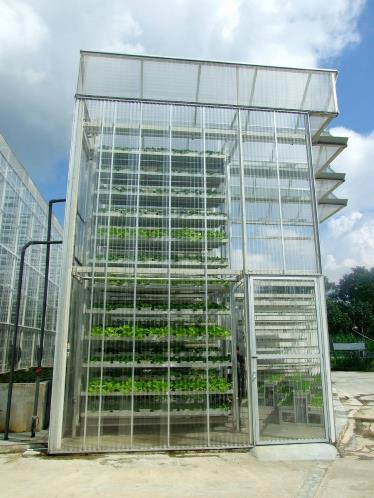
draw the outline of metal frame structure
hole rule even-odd
[[[18,272],[21,247],[31,239],[44,239],[47,231],[48,206],[23,167],[17,160],[4,138],[0,135],[0,267],[1,271],[0,280],[1,313],[0,320],[0,373],[9,372],[10,360],[11,340],[13,333]],[[24,298],[20,311],[20,325],[19,346],[15,369],[27,369],[37,364],[39,330],[41,325],[45,258],[44,248],[35,247],[26,255],[23,291]],[[46,336],[43,366],[52,366],[53,362],[54,345],[60,276],[61,248],[55,248],[51,254],[51,269],[49,277],[49,292],[45,326]],[[61,238],[62,229],[57,219],[52,217],[52,238]]]
[[[9,376],[7,402],[4,435],[4,440],[9,440],[9,432],[11,409],[13,386],[13,380],[17,357],[20,310],[22,294],[22,289],[26,251],[29,247],[37,245],[46,245],[48,249],[49,245],[61,244],[63,241],[54,241],[49,240],[45,241],[29,241],[21,248],[20,264],[17,289],[15,319],[14,334],[12,338],[11,361]],[[34,426],[38,404],[39,388],[40,379],[38,373],[36,381],[35,397],[32,421],[32,436],[35,437],[35,426]],[[37,369],[41,370],[41,366],[43,355],[44,330],[42,329],[39,344],[38,365]],[[46,271],[45,283],[46,283],[43,302],[43,315],[42,322],[45,321],[46,304],[48,280],[48,272]],[[49,228],[48,232],[50,238],[50,217],[49,220]]]
[[[327,328],[327,320],[325,308],[324,283],[323,277],[301,277],[281,276],[258,275],[246,277],[249,279],[249,287],[250,325],[249,323],[250,334],[253,339],[252,348],[252,389],[255,400],[253,404],[254,411],[253,415],[255,435],[255,440],[259,445],[264,444],[270,445],[281,443],[278,438],[271,438],[263,439],[259,425],[260,418],[259,413],[258,390],[258,374],[257,359],[270,360],[274,360],[279,359],[279,354],[260,354],[256,349],[256,338],[255,299],[254,282],[258,281],[269,282],[280,282],[284,283],[297,281],[313,283],[316,300],[316,335],[317,345],[315,354],[294,354],[282,358],[282,360],[292,360],[309,359],[318,362],[322,379],[321,388],[323,399],[323,410],[325,418],[325,437],[309,439],[306,437],[302,438],[302,442],[335,442],[335,424],[333,412],[329,355],[329,346],[326,332]],[[288,442],[293,442],[293,438],[290,438]]]
[[[59,337],[56,351],[49,452],[110,451],[241,447],[278,442],[332,441],[334,437],[328,371],[328,347],[318,235],[318,212],[326,197],[316,196],[316,183],[326,192],[324,181],[334,180],[329,164],[336,153],[334,138],[326,135],[319,145],[317,138],[326,124],[336,113],[335,72],[294,70],[156,58],[82,52],[70,162],[64,248],[62,299],[58,323]],[[284,367],[270,368],[256,384],[259,340],[266,348],[314,349],[315,369],[307,366],[308,353],[295,368],[295,375]],[[257,335],[254,281],[283,282],[267,297],[271,321]],[[272,404],[265,409],[268,435],[263,439],[259,424],[259,388],[273,393]],[[221,72],[224,77],[218,86],[210,77]],[[281,406],[292,401],[294,413],[287,413]],[[182,77],[197,84],[193,89],[185,85]],[[258,93],[257,80],[261,70],[262,89]],[[211,96],[201,90],[211,83]],[[273,378],[273,392],[265,384]],[[283,92],[285,82],[291,86],[289,92]],[[288,312],[294,302],[298,312]],[[317,166],[323,177],[315,177]]]

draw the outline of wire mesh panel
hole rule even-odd
[[[297,274],[317,273],[317,257],[312,194],[311,167],[308,162],[306,134],[303,116],[289,113],[276,113],[260,111],[241,111],[243,177],[245,204],[245,227],[248,244],[247,270],[253,273]]]
[[[55,391],[65,389],[56,406],[50,451],[88,451],[241,447],[254,443],[252,400],[258,390],[261,440],[287,439],[283,426],[294,429],[295,439],[324,439],[324,409],[318,420],[317,405],[322,399],[315,284],[296,275],[315,275],[319,272],[314,191],[306,117],[299,113],[154,102],[82,98],[78,99],[72,177],[71,193],[73,214],[69,222],[72,234],[65,247],[72,253],[73,268],[65,268],[73,276],[66,279],[66,314],[62,314],[60,349],[63,355],[68,342],[66,382],[55,380]],[[213,74],[220,74],[229,88],[226,99],[233,100],[232,80],[243,75],[207,67],[201,72],[200,97],[207,100]],[[154,91],[159,93],[173,63],[165,67],[165,75],[158,74],[158,64],[134,62],[133,71],[155,81]],[[265,283],[255,280],[254,308],[250,308],[247,275],[272,275]],[[259,378],[255,391],[249,382],[254,372],[252,359],[257,346]],[[294,404],[294,419],[281,408],[282,395]],[[135,74],[124,77],[134,96],[140,79]],[[259,99],[262,91],[255,81],[260,75],[251,74],[251,86]],[[295,85],[299,89],[312,83],[305,72]],[[91,79],[99,66],[88,57],[88,75]],[[184,65],[176,78],[189,88],[184,76],[190,72]],[[295,275],[280,285],[275,275]],[[119,70],[115,62],[109,59],[107,69]],[[151,97],[149,86],[143,87],[143,98]],[[118,80],[111,91],[122,90]],[[268,386],[278,378],[279,388]]]
[[[231,318],[233,279],[227,271],[229,266],[227,172],[238,157],[238,128],[235,111],[219,112],[202,108],[102,101],[85,101],[84,106],[85,121],[81,125],[86,147],[82,148],[75,245],[76,276],[73,280],[70,314],[70,332],[62,448],[66,450],[101,450],[241,446],[249,444],[247,387],[244,372],[245,345],[243,319]]]
[[[325,416],[325,399],[322,381],[320,333],[318,318],[318,297],[315,280],[269,279],[253,278],[251,287],[253,304],[251,309],[257,359],[257,370],[258,432],[257,436],[260,441],[273,441],[326,439]]]

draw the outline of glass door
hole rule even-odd
[[[252,340],[252,386],[254,401],[254,431],[255,443],[269,443],[319,441],[326,441],[326,401],[321,350],[320,316],[318,303],[317,280],[311,278],[266,277],[249,277],[250,308],[250,333]]]

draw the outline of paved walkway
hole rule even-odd
[[[281,462],[260,462],[247,452],[188,453],[179,455],[159,454],[148,455],[134,454],[59,457],[37,456],[26,457],[19,454],[0,454],[0,496],[6,498],[20,497],[25,498],[151,498],[266,498],[374,498],[374,434],[372,430],[374,421],[374,374],[348,373],[333,373],[334,388],[342,403],[338,405],[338,415],[345,430],[339,442],[341,457],[332,462],[305,461]]]

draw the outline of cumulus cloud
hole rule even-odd
[[[336,280],[353,267],[358,265],[369,266],[374,266],[374,211],[373,207],[374,163],[374,132],[364,135],[349,129],[339,127],[330,130],[333,135],[349,137],[348,147],[333,163],[333,168],[338,171],[346,172],[346,183],[336,191],[336,196],[347,198],[349,203],[347,208],[341,214],[336,216],[323,225],[321,230],[324,259],[324,269],[329,278]]]
[[[355,211],[348,215],[349,216],[344,215],[333,219],[329,222],[330,233],[332,237],[337,238],[351,231],[358,221],[362,219],[362,213],[358,211]]]
[[[333,135],[348,137],[348,147],[342,154],[337,157],[333,164],[334,170],[346,173],[346,183],[338,190],[341,197],[347,197],[349,201],[350,210],[365,210],[373,207],[373,191],[374,171],[373,167],[374,159],[374,131],[367,135],[342,127],[336,127],[329,130]]]
[[[48,28],[39,14],[29,5],[21,1],[15,0],[1,0],[0,5],[0,75],[15,78],[17,83],[24,82],[28,84],[33,84],[41,82],[44,77],[44,72],[38,69],[40,62],[38,59],[37,54],[47,40],[49,35]],[[32,60],[34,55],[36,55],[36,60]]]
[[[330,250],[325,257],[324,269],[328,277],[332,280],[337,280],[345,273],[349,272],[354,266],[359,266],[374,267],[374,215],[364,217],[362,223],[359,223],[356,228],[343,234],[332,244],[327,241],[327,245]]]
[[[331,57],[339,55],[346,47],[359,41],[357,22],[364,6],[364,0],[315,0],[313,2],[266,0],[159,0],[152,2],[148,0],[65,0],[59,3],[48,0],[0,0],[0,130],[45,194],[64,195],[65,177],[73,110],[73,97],[76,86],[80,49],[104,51],[135,52],[186,57],[244,61],[251,63],[299,66],[318,66]]]

